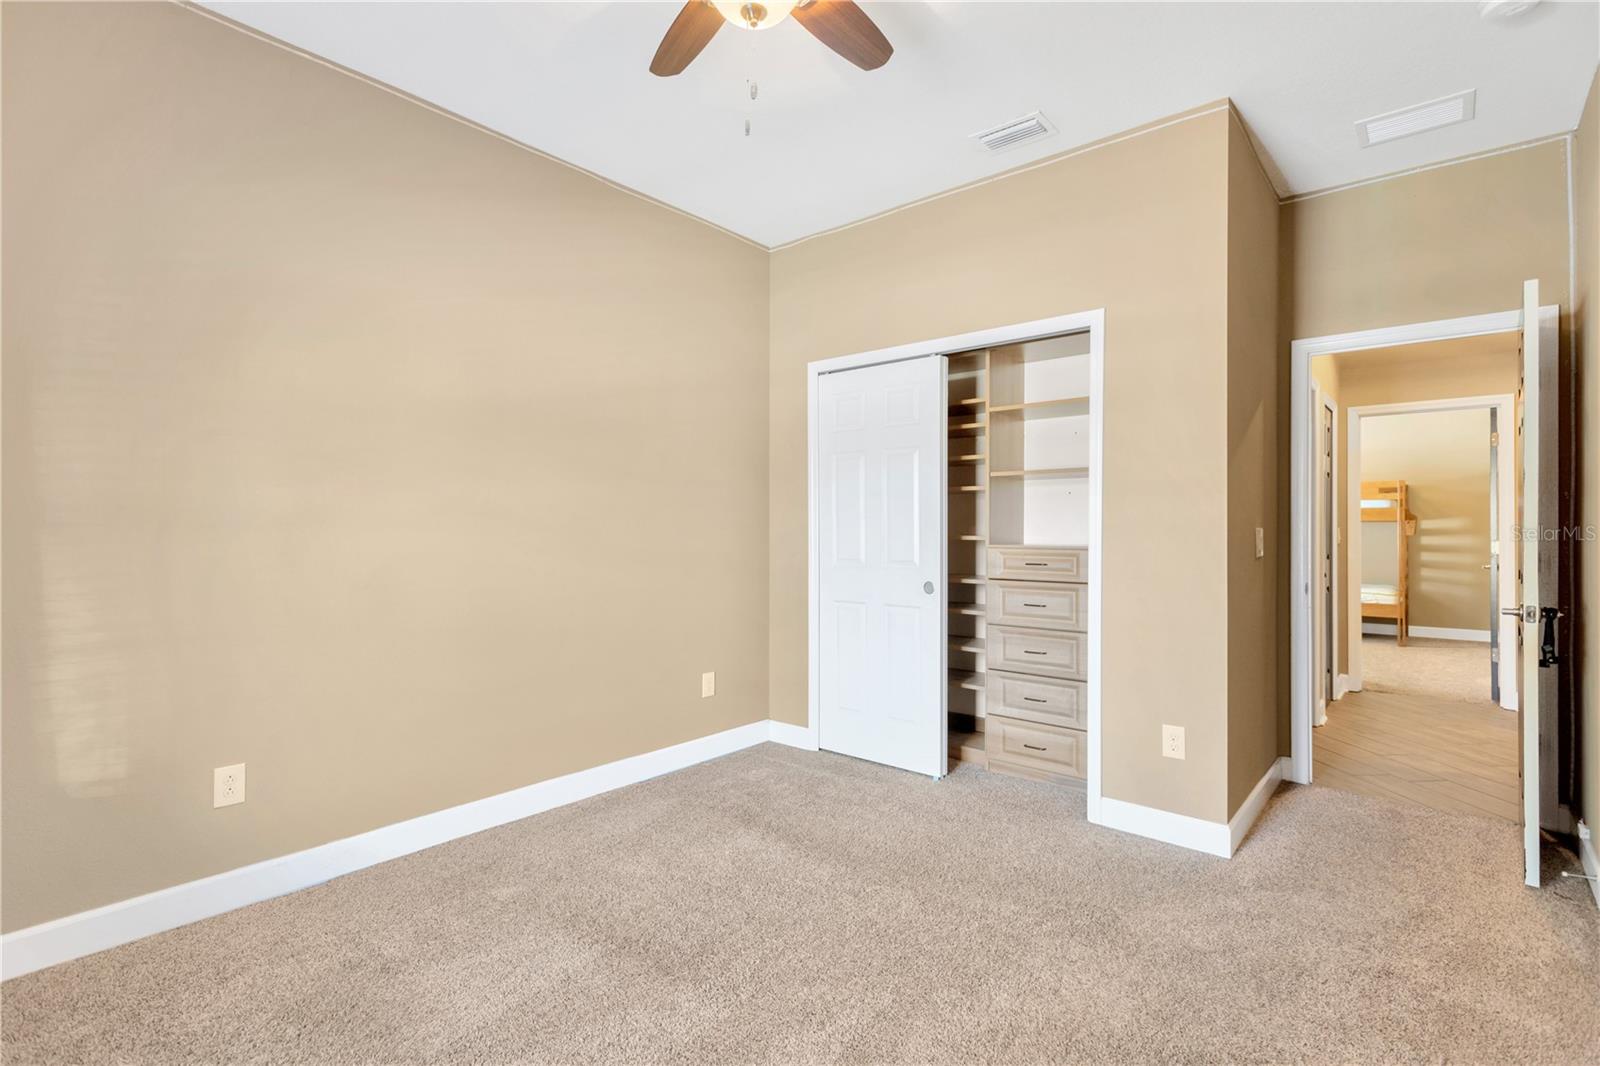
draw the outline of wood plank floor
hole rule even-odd
[[[1321,785],[1416,803],[1445,810],[1519,822],[1520,805],[1517,716],[1486,700],[1466,702],[1431,696],[1368,690],[1349,694],[1329,707],[1327,724],[1313,731],[1314,780]]]

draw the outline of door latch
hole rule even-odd
[[[1560,663],[1560,658],[1557,652],[1556,620],[1564,614],[1559,609],[1552,607],[1545,607],[1539,610],[1543,623],[1540,650],[1539,667],[1544,668],[1552,667]]]

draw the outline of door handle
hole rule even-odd
[[[1557,651],[1556,622],[1564,613],[1553,606],[1540,609],[1540,615],[1544,623],[1542,631],[1539,665],[1542,668],[1552,667],[1559,664],[1561,660]]]
[[[933,582],[929,581],[925,581],[922,586],[923,590],[926,594],[932,595],[935,590],[935,586]]]
[[[1534,607],[1525,607],[1520,606],[1513,608],[1502,608],[1500,613],[1503,615],[1519,617],[1518,618],[1531,623],[1538,621],[1538,608]]]

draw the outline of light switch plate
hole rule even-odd
[[[702,698],[708,698],[714,696],[715,692],[715,671],[702,673],[702,679],[701,694]]]
[[[1185,727],[1163,724],[1162,729],[1162,756],[1182,760],[1186,758],[1185,751]]]
[[[1255,557],[1259,559],[1264,557],[1264,529],[1261,527],[1256,527],[1254,532],[1255,536]]]
[[[218,808],[243,803],[245,799],[246,781],[246,767],[244,763],[214,769],[214,808]]]

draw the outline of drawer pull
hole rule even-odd
[[[1039,561],[1025,561],[1023,565],[1033,567],[1047,567],[1051,564],[1047,562]]]
[[[1050,654],[1046,651],[1023,649],[1023,654],[1042,656]]]
[[[1043,752],[1048,749],[1045,747],[1024,743],[1023,746],[1025,749]]]
[[[1024,602],[1022,606],[1032,608],[1046,608],[1050,605],[1046,603],[1038,603]]]
[[[1046,699],[1033,697],[1023,697],[1024,702],[1031,702],[1043,704],[1050,702]]]

